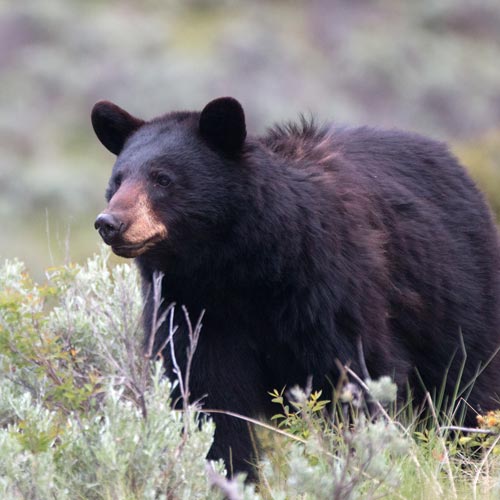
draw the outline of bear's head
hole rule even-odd
[[[243,184],[244,170],[241,166],[246,135],[245,117],[241,105],[233,98],[225,97],[210,101],[201,112],[175,112],[166,114],[147,122],[134,117],[116,105],[107,101],[99,101],[92,110],[92,125],[97,136],[104,146],[117,157],[106,193],[108,207],[96,218],[95,227],[105,242],[119,255],[125,257],[136,257],[159,245],[192,246],[212,238],[228,224],[240,204],[237,199],[240,188]]]

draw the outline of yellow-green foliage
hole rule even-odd
[[[462,162],[467,168],[487,197],[498,221],[500,221],[500,130],[493,131],[478,139],[458,144],[454,149],[455,152]]]
[[[484,415],[478,415],[477,419],[480,429],[477,433],[473,433],[470,435],[462,436],[460,439],[460,444],[470,447],[475,447],[497,456],[500,455],[500,410],[490,411]]]

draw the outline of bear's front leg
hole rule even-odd
[[[219,329],[215,331],[205,324],[201,331],[197,347],[193,356],[189,377],[189,402],[199,402],[201,407],[214,422],[216,427],[214,441],[207,458],[214,460],[223,458],[229,475],[241,472],[247,473],[247,479],[252,481],[257,478],[255,469],[258,459],[258,445],[250,424],[244,417],[257,417],[266,413],[266,406],[270,405],[267,393],[269,389],[265,384],[262,364],[259,360],[258,354],[243,335],[226,335]],[[185,379],[186,358],[181,355],[187,351],[188,343],[183,331],[177,331],[175,342],[176,359]],[[167,374],[172,378],[176,378],[172,371],[170,346],[163,353],[167,368]],[[225,414],[224,412],[235,414],[240,416]]]
[[[251,424],[242,419],[230,415],[218,414],[210,414],[216,426],[214,441],[207,457],[210,460],[214,460],[223,459],[230,477],[237,473],[245,473],[248,481],[256,482],[258,476],[256,469],[257,463],[259,459],[259,446],[252,428]]]

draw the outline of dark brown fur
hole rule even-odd
[[[264,138],[247,137],[243,112],[238,102],[228,98],[211,102],[202,112],[168,114],[145,124],[102,102],[93,113],[95,130],[110,150],[123,143],[108,188],[109,212],[124,186],[138,186],[147,196],[151,215],[166,231],[154,246],[135,250],[145,289],[145,331],[151,331],[153,308],[150,291],[154,271],[165,273],[162,294],[165,303],[185,304],[194,319],[205,309],[204,325],[192,367],[191,382],[192,398],[203,398],[205,407],[228,410],[250,416],[272,414],[267,390],[304,384],[311,375],[314,387],[329,393],[339,378],[338,364],[349,363],[356,372],[363,373],[357,346],[360,340],[370,376],[393,375],[403,395],[408,382],[418,403],[423,399],[425,388],[432,391],[443,385],[449,397],[458,383],[461,391],[474,379],[466,422],[474,425],[474,412],[497,407],[500,384],[500,356],[485,364],[500,346],[500,308],[499,249],[496,227],[481,193],[444,145],[414,134],[365,128],[341,129],[306,122],[272,128]],[[216,414],[216,436],[211,456],[231,460],[235,469],[252,471],[253,445],[245,422]],[[128,228],[138,224],[149,228],[150,221],[134,209],[97,224],[106,241],[127,256]],[[182,314],[175,317],[180,328],[174,345],[183,368],[188,337]],[[167,333],[164,327],[157,333],[156,346],[163,344]],[[164,353],[168,374],[172,374],[168,348]]]

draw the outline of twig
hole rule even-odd
[[[243,420],[249,423],[256,425],[265,429],[270,430],[286,437],[292,440],[305,444],[307,440],[282,430],[274,426],[265,423],[253,418],[229,411],[224,410],[212,409],[206,409],[204,408],[200,410],[201,413],[214,414],[222,414]]]
[[[499,433],[496,431],[485,429],[475,428],[456,426],[443,426],[438,429],[439,432],[450,431],[459,431],[469,433],[481,434],[492,435],[496,435]]]
[[[147,359],[151,359],[153,356],[154,343],[158,332],[160,328],[165,321],[167,316],[171,311],[175,305],[174,303],[170,304],[164,312],[160,315],[158,315],[163,301],[162,294],[162,282],[164,275],[163,273],[156,271],[153,274],[152,286],[153,296],[153,312],[151,330],[149,333],[148,346],[145,355]],[[166,346],[166,341],[161,349],[157,351],[160,352]]]
[[[202,320],[205,314],[205,310],[202,311],[198,319],[194,329],[193,329],[187,308],[183,304],[182,308],[188,328],[189,344],[186,353],[187,360],[186,363],[186,370],[184,384],[184,388],[186,392],[183,398],[184,409],[187,411],[189,407],[189,401],[190,393],[189,386],[192,363],[195,351],[197,347],[202,326]]]
[[[397,425],[404,431],[405,435],[409,435],[409,431],[399,422],[392,419],[383,406],[378,400],[374,399],[374,403],[377,407],[381,413],[387,420],[392,422]],[[344,368],[361,386],[369,394],[369,389],[365,382],[352,370],[349,366],[345,365]]]
[[[362,373],[365,380],[370,380],[371,378],[367,367],[365,358],[362,339],[360,335],[358,335],[357,340],[357,347],[360,367]]]
[[[173,307],[170,312],[169,323],[169,330],[168,343],[170,343],[170,350],[171,358],[173,366],[173,371],[176,376],[178,380],[179,385],[179,389],[181,393],[181,397],[184,399],[185,394],[184,383],[182,376],[182,373],[178,364],[175,352],[175,347],[173,339],[178,327],[173,325],[174,313]]]

